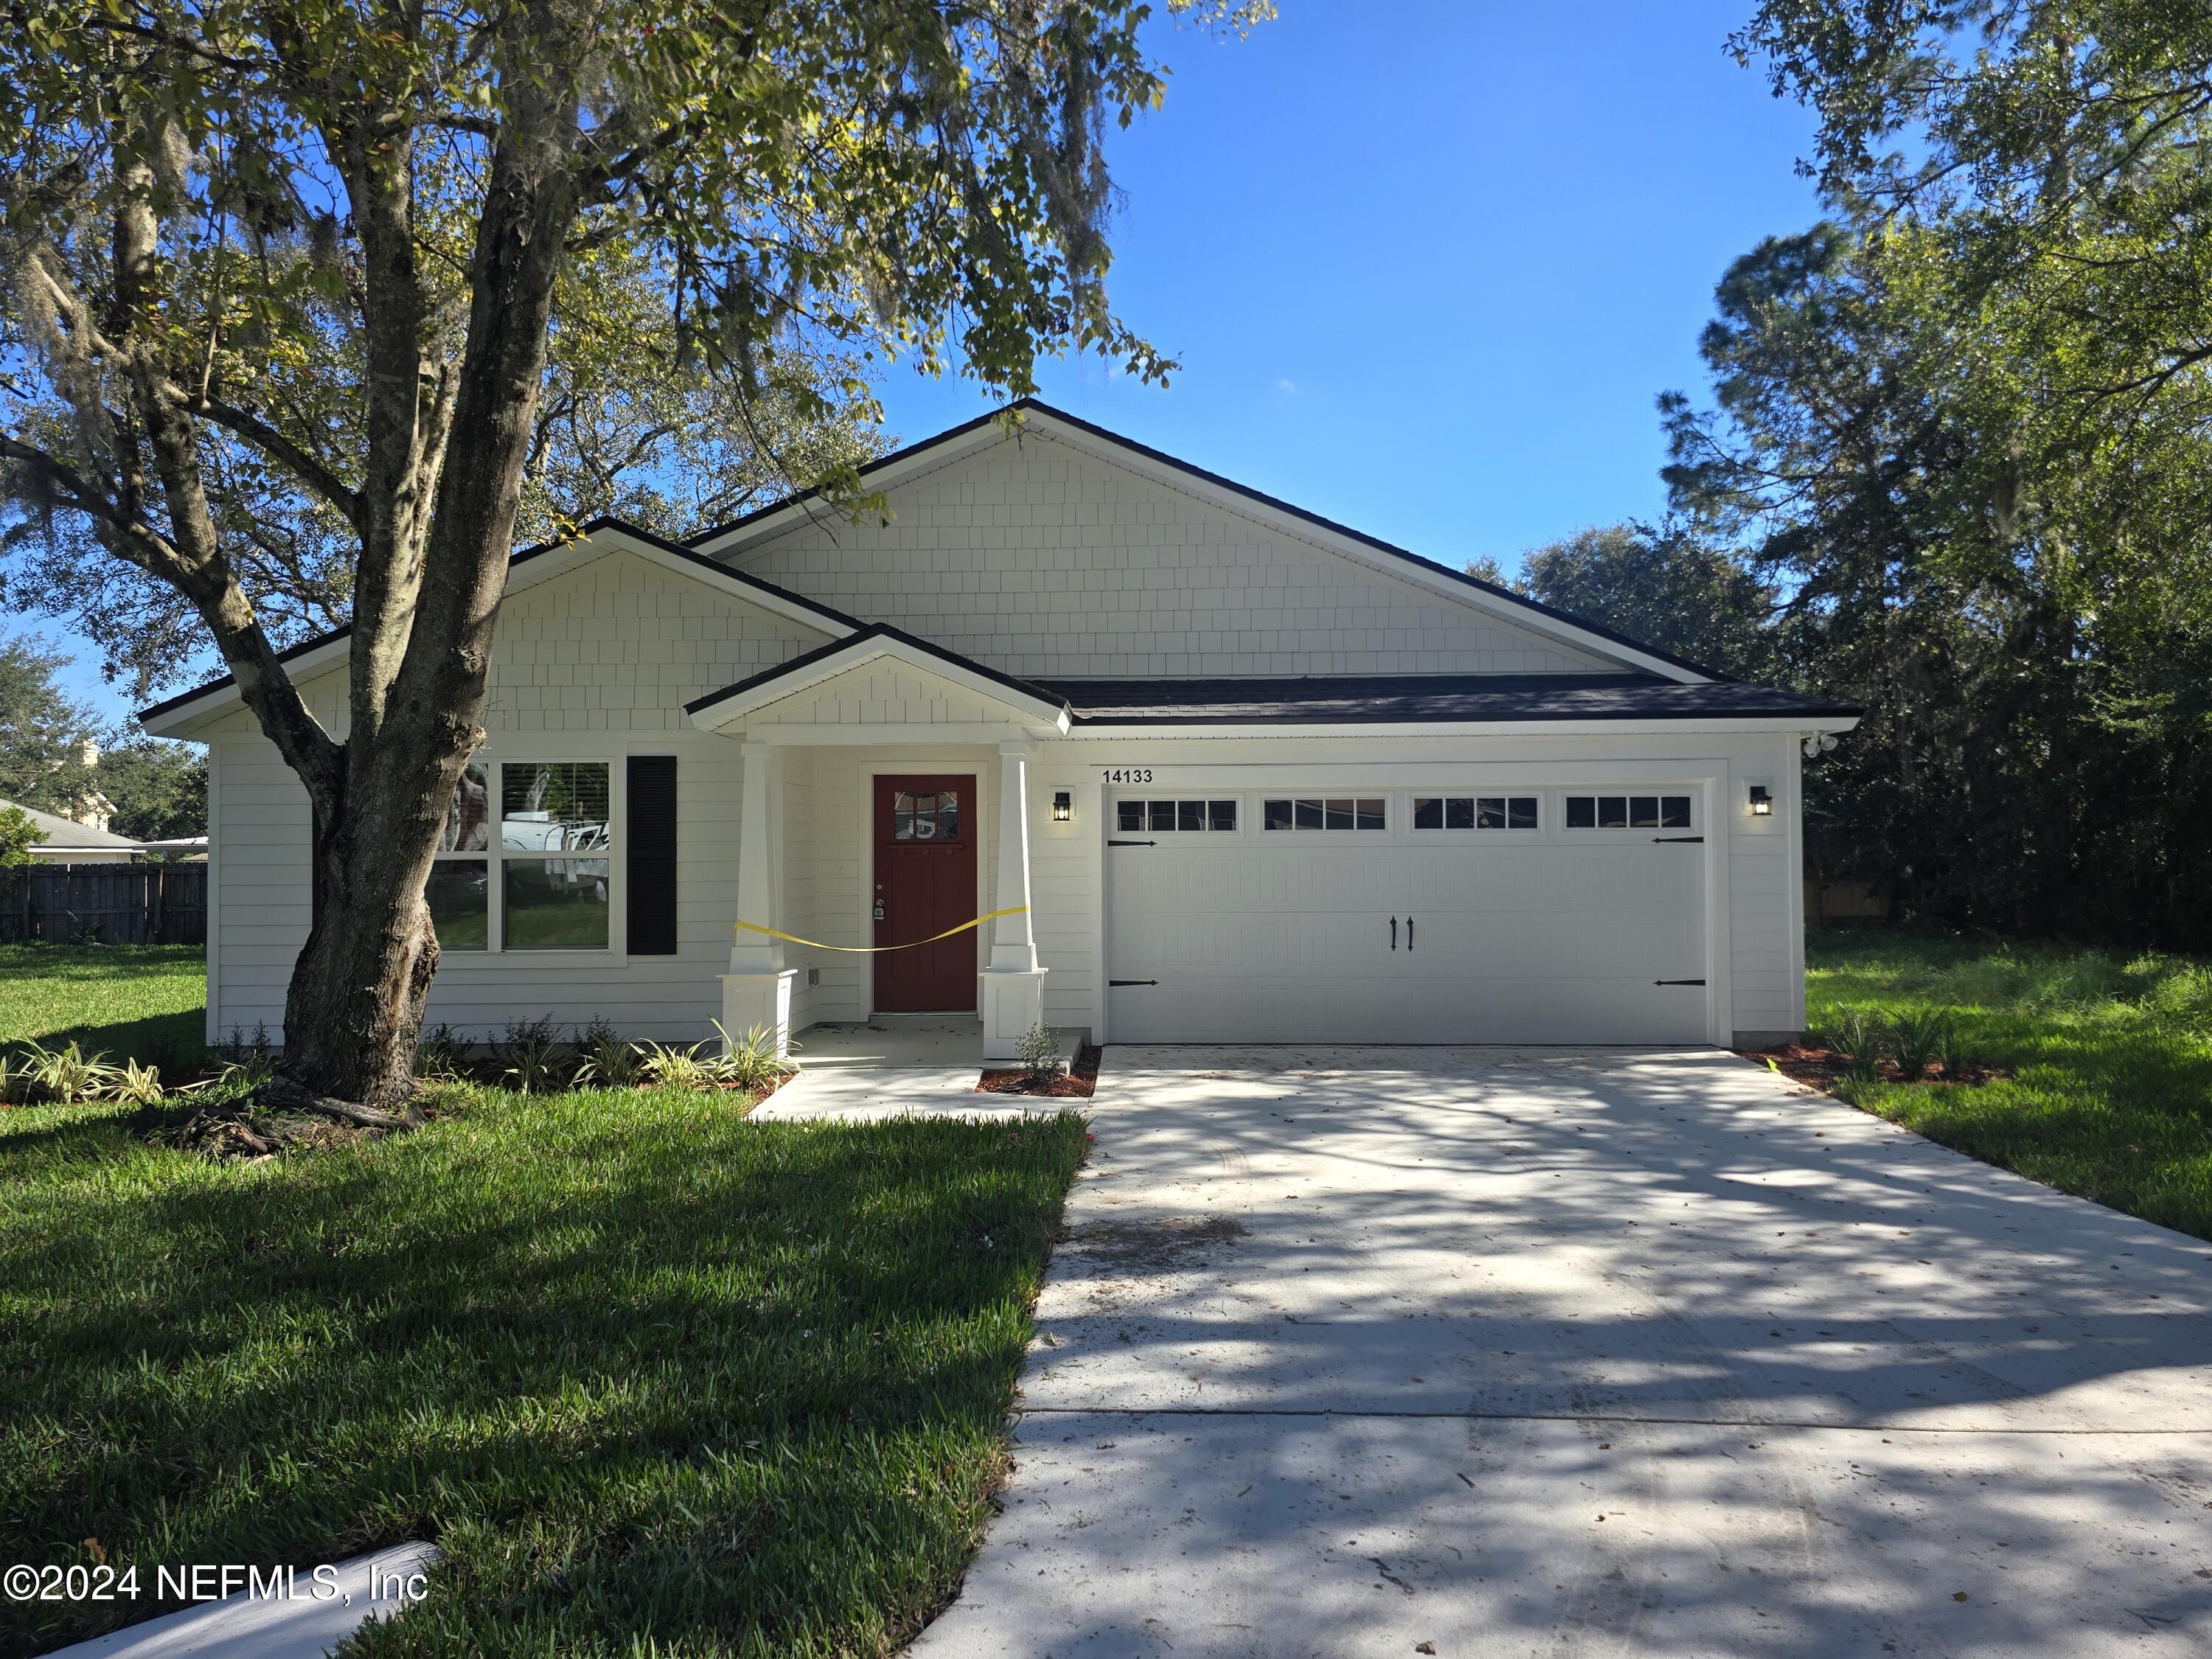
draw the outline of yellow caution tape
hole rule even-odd
[[[884,947],[856,947],[836,945],[816,941],[742,920],[734,924],[738,931],[750,931],[805,946],[847,953],[872,954],[911,948],[939,941],[978,927],[988,921],[1030,910],[1030,906],[1020,905],[988,912],[927,938]]]

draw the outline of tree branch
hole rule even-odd
[[[273,426],[252,413],[208,396],[186,402],[190,412],[234,433],[284,465],[343,514],[358,534],[362,529],[364,511],[360,493],[346,485],[337,473]]]

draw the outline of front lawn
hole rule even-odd
[[[113,1061],[131,1058],[159,1066],[172,1077],[204,1061],[204,947],[194,945],[82,947],[43,944],[0,945],[0,1047],[31,1038],[52,1047],[75,1039],[88,1051],[105,1051]]]
[[[472,1086],[447,1091],[441,1115],[411,1133],[258,1164],[219,1164],[148,1142],[128,1108],[42,1107],[0,1111],[0,1562],[131,1563],[318,1563],[416,1536],[448,1552],[428,1601],[364,1639],[368,1653],[889,1653],[948,1595],[976,1543],[1005,1462],[1003,1427],[1051,1237],[1086,1139],[1077,1117],[981,1125],[938,1121],[815,1126],[750,1123],[726,1094],[641,1090],[523,1097]],[[33,1652],[158,1610],[148,1598],[125,1607],[0,1602],[0,1652]],[[33,999],[2,977],[10,1011]]]
[[[2077,947],[1917,937],[1886,931],[1833,929],[1808,938],[1808,1022],[1815,1032],[1835,1024],[1845,1010],[1954,1010],[1971,1057],[2012,1073],[1986,1085],[1844,1082],[1832,1086],[1843,1097],[1943,1143],[2048,1184],[2201,1237],[2212,1238],[2212,967],[2177,957],[2118,954]]]

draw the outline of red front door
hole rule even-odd
[[[976,863],[974,838],[975,778],[971,775],[878,776],[874,793],[874,944],[879,948],[927,939],[976,915]],[[977,936],[972,929],[930,944],[884,951],[875,957],[873,1008],[879,1012],[974,1012],[977,1005]]]

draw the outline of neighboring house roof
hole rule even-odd
[[[0,812],[11,808],[23,812],[37,827],[40,838],[33,851],[68,851],[136,852],[143,850],[144,843],[106,830],[77,823],[62,817],[0,799]]]
[[[1066,700],[1033,683],[1006,673],[890,625],[877,623],[685,704],[696,724],[709,728],[732,723],[750,710],[795,695],[806,687],[852,670],[875,658],[890,656],[963,683],[1024,714],[1041,725],[1066,730],[1071,717]]]
[[[1455,675],[1046,681],[1041,689],[1066,700],[1076,724],[1346,723],[1468,723],[1545,720],[1856,717],[1862,711],[1848,704],[1738,682],[1686,684],[1644,676],[1614,674]]]
[[[858,470],[862,480],[906,471],[1012,416],[1036,416],[1125,455],[1136,457],[1193,483],[1265,509],[1382,556],[1382,562],[1424,577],[1430,585],[1469,591],[1532,620],[1541,619],[1553,633],[1563,628],[1706,680],[1725,679],[1717,672],[1402,548],[1115,433],[1032,398],[1028,397],[867,463]],[[726,557],[788,526],[822,497],[818,489],[795,495],[688,538],[688,545]]]
[[[848,633],[867,626],[857,619],[821,603],[756,577],[613,517],[599,517],[581,526],[575,536],[522,550],[511,556],[507,592],[511,593],[526,583],[550,578],[574,563],[620,549],[634,551],[710,582],[735,588],[744,597],[831,633]],[[137,719],[149,731],[236,699],[235,677],[226,674],[140,711]],[[312,667],[342,658],[350,626],[329,631],[279,653],[278,660],[290,665]]]

